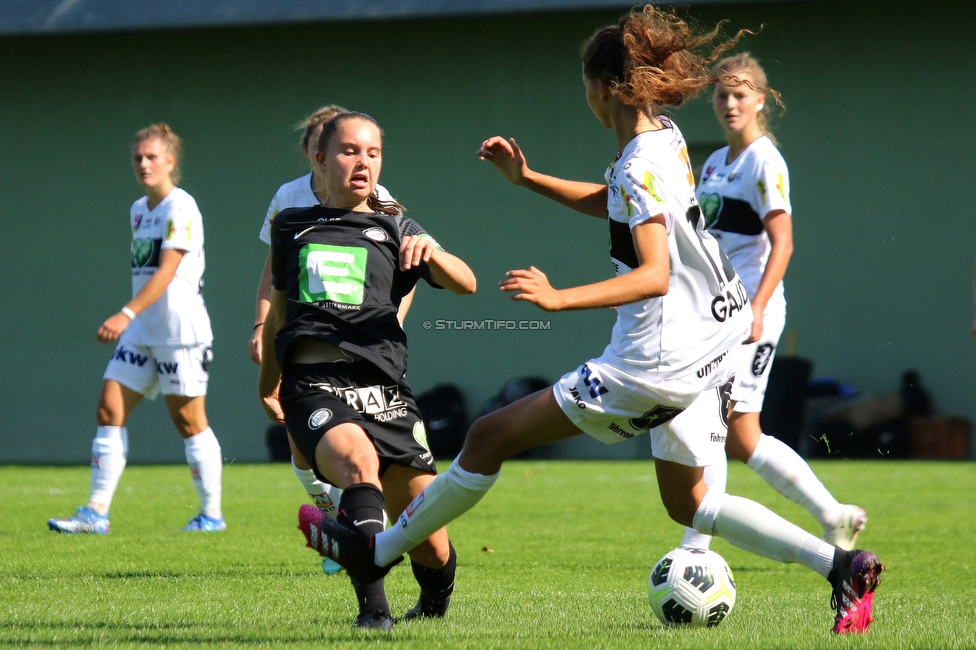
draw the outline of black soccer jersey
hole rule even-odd
[[[440,289],[430,278],[430,269],[426,262],[404,273],[399,266],[399,248],[402,237],[427,234],[412,218],[376,213],[359,213],[319,206],[283,210],[272,223],[272,283],[275,289],[284,290],[287,298],[286,319],[275,339],[275,351],[279,364],[283,365],[288,347],[298,336],[311,336],[363,357],[397,381],[406,373],[406,336],[397,319],[397,311],[401,300],[421,278]]]

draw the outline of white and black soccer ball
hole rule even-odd
[[[736,600],[736,587],[731,569],[720,555],[710,550],[677,548],[664,555],[655,565],[649,578],[648,595],[652,609],[659,620],[667,626],[716,626],[731,612]]]

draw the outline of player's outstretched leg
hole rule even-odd
[[[394,565],[402,561],[402,557],[382,568],[374,563],[374,536],[365,536],[355,530],[351,529],[332,519],[316,507],[309,504],[304,504],[300,507],[298,515],[299,523],[298,527],[306,538],[306,546],[314,549],[321,555],[336,561],[345,568],[351,577],[362,582],[372,582],[385,576]]]
[[[844,550],[838,548],[835,553],[834,566],[828,577],[833,587],[831,604],[836,610],[835,622],[832,631],[839,634],[866,632],[873,621],[872,611],[874,592],[880,584],[880,574],[884,570],[884,566],[876,555],[870,551],[856,550]]]
[[[804,507],[818,520],[824,531],[823,540],[847,550],[854,548],[859,532],[864,529],[867,519],[865,511],[857,506],[840,504],[816,476],[805,460],[790,447],[775,437],[760,433],[752,454],[745,458],[740,458],[775,489],[788,498]],[[744,455],[740,452],[734,451],[731,431],[737,424],[730,423],[730,452],[739,457]],[[732,414],[741,418],[755,414]]]
[[[743,498],[709,491],[701,501],[694,517],[694,528],[702,532],[720,536],[736,547],[770,559],[786,563],[795,562],[810,568],[826,578],[833,587],[832,605],[836,607],[835,632],[865,632],[870,625],[874,591],[879,583],[878,576],[884,567],[875,555],[867,551],[847,551],[828,544],[778,516],[759,504]]]
[[[831,523],[825,524],[823,539],[845,550],[853,550],[859,533],[865,528],[868,518],[864,510],[856,505],[841,504],[833,516]]]

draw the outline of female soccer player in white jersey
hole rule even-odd
[[[726,446],[729,455],[747,464],[782,494],[805,507],[824,528],[824,539],[847,550],[853,549],[858,535],[868,521],[863,508],[839,503],[816,477],[806,462],[787,444],[762,432],[759,421],[774,351],[784,327],[786,312],[783,279],[793,248],[788,168],[768,128],[766,102],[768,96],[781,105],[779,94],[768,86],[765,72],[754,58],[745,53],[725,58],[715,66],[712,100],[716,117],[723,128],[728,145],[712,153],[703,166],[697,195],[707,226],[743,280],[752,305],[753,324],[745,345],[734,351],[735,382],[732,391]],[[727,465],[718,463],[705,470],[705,481],[710,489],[725,491]],[[709,548],[710,537],[687,528],[682,546],[688,548]]]
[[[300,142],[303,154],[310,163],[312,171],[281,186],[274,195],[268,209],[259,234],[259,239],[268,245],[269,249],[258,286],[256,300],[256,317],[252,335],[248,345],[250,356],[255,363],[260,364],[263,350],[262,340],[263,328],[270,307],[271,285],[271,227],[275,216],[284,209],[308,207],[322,203],[326,195],[324,180],[315,161],[318,140],[324,123],[346,109],[336,105],[327,105],[315,111],[301,123],[302,136]],[[341,497],[341,490],[319,480],[289,438],[292,454],[292,463],[294,474],[315,504],[331,516],[336,516],[335,507]],[[401,324],[415,295],[412,291],[402,300],[398,314]],[[333,574],[341,571],[341,567],[328,558],[323,558],[322,567],[324,573]],[[377,185],[375,190],[379,200],[393,202],[393,198],[383,185]]]
[[[807,533],[754,502],[705,487],[702,467],[724,460],[725,416],[732,370],[731,351],[740,344],[752,318],[744,286],[701,220],[684,140],[674,122],[658,112],[661,106],[677,106],[709,86],[708,66],[732,43],[721,43],[709,51],[717,33],[699,33],[672,13],[649,6],[632,10],[617,23],[597,31],[583,46],[583,79],[588,104],[599,122],[616,133],[619,149],[603,186],[563,180],[529,171],[514,141],[492,138],[483,143],[479,156],[491,160],[507,178],[580,211],[609,221],[610,252],[617,274],[613,279],[562,290],[554,289],[539,268],[509,271],[500,288],[547,311],[616,307],[617,321],[605,353],[567,374],[551,389],[543,390],[475,421],[453,466],[424,489],[390,529],[369,538],[325,517],[299,521],[310,545],[341,563],[354,578],[381,576],[404,552],[475,505],[495,482],[503,461],[524,449],[586,433],[609,444],[650,431],[661,497],[670,517],[703,533],[722,536],[736,546],[781,562],[799,562],[830,580],[836,602],[835,632],[864,631],[869,626],[872,599],[883,566],[873,552],[847,552]]]
[[[280,212],[272,226],[272,296],[264,333],[265,349],[274,346],[274,354],[263,355],[258,391],[269,417],[283,419],[301,455],[311,463],[317,475],[344,489],[339,504],[339,520],[365,535],[383,531],[383,502],[397,514],[432,480],[437,471],[426,441],[424,427],[406,379],[406,337],[396,315],[400,301],[421,280],[461,295],[475,291],[475,276],[461,260],[441,249],[395,202],[380,201],[374,191],[382,163],[382,136],[376,122],[366,114],[345,112],[324,123],[315,159],[328,189],[323,204]],[[443,527],[438,527],[411,549],[412,569],[422,591],[418,602],[405,618],[444,616],[453,590],[456,557]],[[355,625],[388,630],[394,624],[383,590],[382,576],[361,580],[352,575],[360,610]],[[314,518],[334,519],[311,504],[305,506]]]
[[[98,425],[92,447],[91,491],[88,503],[68,519],[50,519],[49,528],[62,533],[109,533],[109,507],[126,463],[128,449],[127,416],[142,398],[163,394],[173,423],[184,440],[185,454],[200,501],[199,513],[185,526],[184,531],[218,531],[226,529],[221,510],[222,450],[208,422],[205,407],[212,339],[210,320],[201,293],[205,266],[202,216],[193,198],[178,186],[181,140],[163,122],[138,131],[132,141],[132,167],[147,195],[134,203],[130,209],[132,286],[132,299],[98,328],[97,339],[103,343],[118,342],[104,375],[96,416]]]

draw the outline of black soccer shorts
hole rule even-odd
[[[353,423],[362,427],[373,444],[379,459],[381,477],[392,464],[413,468],[425,473],[436,474],[436,467],[426,439],[424,424],[409,386],[405,381],[395,382],[368,361],[308,364],[285,363],[279,395],[285,415],[285,423],[297,447],[320,479],[330,482],[318,469],[315,462],[315,450],[326,431],[340,423]]]

